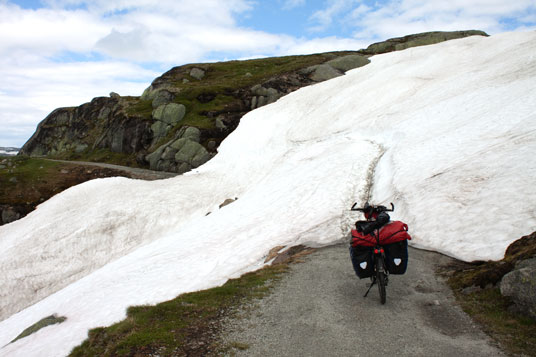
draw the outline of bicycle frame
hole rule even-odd
[[[380,245],[379,238],[379,231],[375,230],[375,235],[377,243],[373,251],[374,268],[374,272],[371,278],[371,285],[363,297],[366,297],[371,289],[376,283],[378,286],[381,304],[385,304],[386,300],[386,292],[385,288],[387,284],[389,274],[385,262],[385,252],[383,246]]]

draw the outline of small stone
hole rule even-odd
[[[18,182],[17,177],[13,177],[9,179],[9,182],[13,183],[17,183]]]
[[[110,92],[109,96],[112,98],[119,98],[120,96],[118,93],[114,92]]]
[[[60,172],[63,174],[65,174],[69,173],[69,171],[64,169],[63,168]]]

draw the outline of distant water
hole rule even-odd
[[[0,147],[0,155],[8,155],[13,156],[18,154],[19,150],[18,148],[8,147]]]

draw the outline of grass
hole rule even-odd
[[[461,306],[475,321],[479,322],[484,330],[505,349],[508,354],[516,355],[536,356],[536,320],[516,312],[512,308],[512,303],[508,298],[501,295],[498,285],[503,276],[514,269],[517,262],[536,256],[536,232],[515,241],[509,246],[503,260],[496,262],[485,262],[465,263],[459,262],[444,268],[442,273],[449,276],[448,283],[452,289],[457,300]],[[472,287],[471,292],[467,293],[464,289]]]
[[[38,186],[47,181],[49,177],[56,175],[61,165],[59,163],[37,158],[32,158],[18,156],[0,160],[0,164],[7,167],[0,170],[0,203],[7,204],[27,204],[27,197],[17,192],[17,187],[24,186],[26,191],[32,191]],[[6,159],[6,163],[1,163]],[[8,162],[12,164],[8,167]]]
[[[59,316],[53,315],[52,315],[42,319],[36,323],[26,329],[20,334],[12,341],[9,343],[12,343],[20,339],[28,336],[47,326],[64,322],[67,318]]]
[[[255,272],[246,274],[239,278],[230,280],[222,286],[206,290],[184,294],[172,300],[152,306],[137,306],[128,308],[126,319],[111,326],[92,329],[87,340],[71,352],[70,356],[140,356],[154,354],[162,356],[205,356],[211,354],[220,354],[231,349],[247,349],[248,346],[240,343],[230,343],[223,347],[218,339],[221,318],[231,313],[234,308],[248,301],[265,296],[288,268],[286,264],[263,268]]]

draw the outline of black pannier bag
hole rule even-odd
[[[386,261],[387,268],[390,274],[403,274],[406,272],[408,261],[408,245],[407,240],[403,240],[398,242],[392,243],[384,246]]]
[[[350,252],[352,264],[356,274],[360,279],[367,278],[372,276],[374,271],[373,262],[373,248],[371,247],[360,246],[352,247],[350,245]]]

